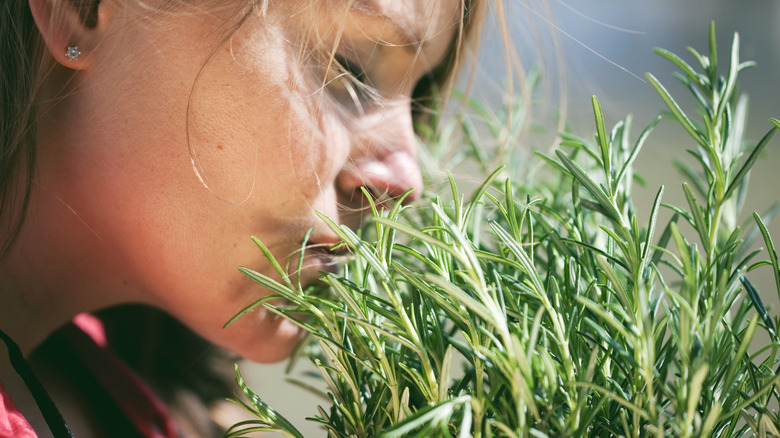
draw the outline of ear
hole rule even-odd
[[[110,0],[29,0],[29,4],[35,23],[48,50],[56,61],[67,68],[78,70],[85,70],[91,65],[93,50],[104,30],[108,27]]]

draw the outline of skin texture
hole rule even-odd
[[[0,267],[0,318],[8,331],[27,352],[77,313],[129,302],[148,303],[171,313],[206,338],[255,361],[280,361],[290,353],[301,333],[293,326],[259,309],[225,330],[222,325],[242,308],[267,292],[236,271],[241,264],[273,277],[275,273],[248,236],[258,236],[281,262],[297,251],[308,228],[315,227],[301,277],[305,285],[316,281],[320,270],[332,269],[333,262],[326,249],[337,239],[313,213],[318,209],[341,223],[356,227],[363,211],[361,185],[386,200],[410,188],[421,189],[410,111],[410,97],[415,83],[442,60],[453,39],[460,13],[458,0],[369,0],[353,2],[270,1],[267,11],[252,11],[234,34],[224,39],[242,17],[233,5],[203,12],[156,14],[113,0],[102,0],[96,28],[83,30],[75,13],[42,37],[59,64],[43,86],[34,202],[17,245]],[[362,77],[382,98],[375,103],[358,91],[358,102],[340,78],[329,56],[333,53],[366,71]],[[30,0],[37,23],[45,23],[46,8],[60,1]],[[76,37],[83,54],[76,62],[64,58],[65,47]],[[52,103],[47,98],[66,88],[65,97]]]

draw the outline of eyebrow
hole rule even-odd
[[[382,12],[373,0],[352,0],[350,6],[350,12],[362,15],[367,15],[373,18],[381,19],[392,26],[392,30],[397,36],[401,37],[402,42],[399,46],[412,54],[418,54],[423,38],[403,26],[394,18]]]

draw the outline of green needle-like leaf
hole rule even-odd
[[[773,126],[751,152],[751,154],[731,181],[725,193],[724,198],[728,198],[739,185],[741,184],[748,173],[758,159],[761,153],[769,143],[779,127]]]
[[[585,171],[566,154],[561,151],[555,151],[562,163],[571,173],[596,199],[599,204],[607,214],[607,217],[616,223],[621,223],[622,219],[620,214],[605,192],[595,183]]]
[[[769,254],[769,259],[773,269],[773,274],[775,281],[776,290],[780,299],[780,263],[778,260],[778,255],[770,235],[760,216],[756,213],[752,213],[755,220],[763,237],[766,248]]]
[[[652,74],[647,73],[646,76],[651,84],[655,89],[664,102],[675,117],[683,127],[698,144],[707,149],[708,146],[703,133],[694,125],[665,88]]]
[[[612,168],[610,142],[606,136],[606,132],[602,109],[596,96],[592,96],[592,104],[597,134],[597,140],[600,148],[602,164],[606,174],[609,176],[610,169]],[[606,186],[610,186],[609,180]]]

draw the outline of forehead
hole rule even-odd
[[[327,45],[333,41],[345,40],[356,45],[370,43],[387,48],[395,48],[425,59],[427,63],[435,64],[441,61],[452,43],[463,18],[463,0],[304,0],[305,12],[296,15],[296,21],[307,26],[313,26],[319,39]]]
[[[386,30],[395,34],[402,39],[399,43],[415,46],[425,42],[429,43],[441,36],[451,36],[461,20],[462,13],[461,0],[349,0],[349,10],[353,19],[370,21],[379,25],[374,30]]]

